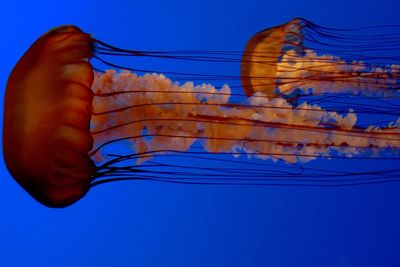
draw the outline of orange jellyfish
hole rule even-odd
[[[5,102],[3,138],[5,160],[10,172],[20,185],[42,204],[52,207],[65,207],[82,198],[91,187],[111,181],[128,180],[149,180],[176,183],[198,184],[340,186],[398,181],[399,168],[393,166],[400,149],[398,97],[400,66],[395,64],[397,58],[380,52],[377,48],[391,52],[387,45],[392,40],[389,34],[364,35],[366,30],[374,31],[374,27],[349,30],[337,30],[319,26],[298,17],[288,23],[261,31],[250,39],[244,51],[202,51],[198,50],[154,51],[138,51],[118,48],[92,38],[75,27],[69,26],[54,30],[38,39],[19,61],[9,78]],[[181,63],[218,65],[217,71],[231,70],[227,65],[241,66],[240,75],[173,70],[167,71],[126,67],[117,62],[121,58],[174,61],[171,67]],[[329,159],[340,161],[376,159],[385,162],[377,166],[357,168],[357,164],[337,165],[329,168],[311,164],[321,158],[324,166]],[[118,69],[101,71],[104,66]],[[122,148],[117,150],[113,144],[121,144]],[[376,56],[369,55],[372,49]]]
[[[96,171],[94,163],[87,154],[92,147],[92,139],[89,129],[91,110],[92,92],[90,88],[93,80],[93,72],[88,60],[92,56],[91,37],[74,26],[64,26],[51,31],[41,37],[33,44],[16,65],[9,78],[5,98],[3,136],[4,159],[11,174],[20,185],[37,200],[43,204],[52,207],[61,207],[69,205],[84,196],[89,188],[91,177]]]

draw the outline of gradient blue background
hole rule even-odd
[[[1,160],[0,167],[0,266],[53,266],[300,266],[400,266],[400,184],[395,183],[343,188],[316,188],[273,187],[269,188],[188,186],[147,182],[118,183],[101,186],[90,192],[83,200],[68,208],[59,210],[46,208],[37,203],[14,182]],[[191,1],[81,1],[61,1],[8,1],[1,4],[0,11],[1,32],[0,89],[3,96],[7,77],[16,61],[39,35],[60,24],[76,24],[99,39],[124,47],[138,49],[241,49],[252,34],[263,28],[283,23],[294,17],[301,16],[322,25],[338,27],[384,24],[400,24],[400,0],[375,1],[363,0],[305,0],[301,1],[283,0],[243,0],[231,1],[213,0]]]

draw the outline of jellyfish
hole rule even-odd
[[[18,183],[39,202],[51,207],[61,207],[71,204],[85,195],[89,188],[91,177],[96,171],[94,163],[87,154],[91,148],[93,140],[88,129],[90,121],[91,111],[92,92],[90,88],[93,80],[93,72],[88,60],[92,54],[91,37],[74,26],[64,26],[51,31],[39,38],[27,51],[14,68],[8,80],[5,98],[3,134],[3,140],[4,158],[9,171]]]
[[[335,29],[319,26],[302,18],[295,18],[290,22],[261,31],[250,38],[243,51],[180,50],[170,51],[145,51],[122,49],[93,38],[73,26],[62,27],[49,32],[37,40],[17,64],[9,78],[6,92],[3,135],[4,157],[11,174],[23,188],[42,204],[52,207],[65,207],[82,198],[90,188],[113,181],[140,180],[187,184],[253,186],[345,186],[398,181],[399,168],[395,167],[400,145],[400,125],[398,105],[400,65],[396,65],[399,39],[396,26]],[[166,61],[172,67],[189,62],[191,67],[184,66],[185,71],[135,68],[139,59]],[[217,65],[218,73],[203,73],[187,70],[199,64]],[[367,160],[380,160],[379,166],[365,166]],[[224,73],[232,67],[237,74]],[[134,63],[118,63],[129,58]]]

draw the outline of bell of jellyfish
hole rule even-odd
[[[53,30],[40,37],[28,50],[15,66],[8,80],[5,97],[3,133],[3,151],[6,164],[11,174],[20,185],[37,200],[43,204],[52,207],[62,207],[70,205],[85,195],[90,187],[91,178],[96,172],[96,168],[92,160],[87,154],[92,147],[92,139],[89,128],[91,113],[93,70],[87,60],[92,54],[91,37],[74,26],[65,26]]]
[[[282,56],[287,52],[300,56],[304,55],[303,41],[304,37],[302,31],[304,23],[299,19],[295,19],[288,23],[261,31],[252,37],[248,42],[244,51],[241,66],[241,79],[244,91],[247,96],[251,96],[256,92],[262,92],[268,96],[273,97],[278,86],[277,82],[278,76],[278,63],[282,62]]]
[[[398,37],[399,27],[395,26],[348,29],[336,29],[319,26],[301,18],[297,18],[287,23],[261,31],[250,38],[243,51],[182,50],[168,51],[145,51],[122,49],[92,38],[74,26],[58,29],[40,37],[25,54],[11,73],[7,87],[3,134],[4,156],[11,174],[32,196],[45,205],[53,207],[68,206],[84,196],[90,188],[108,182],[126,180],[140,180],[190,184],[250,186],[351,186],[363,184],[397,182],[399,170],[396,166],[400,144],[398,99],[399,93]],[[152,66],[169,66],[168,69],[148,69],[139,67],[145,61]],[[196,67],[205,65],[208,73],[196,71]],[[371,160],[379,160],[381,164],[364,164]]]

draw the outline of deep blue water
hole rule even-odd
[[[361,186],[333,188],[286,187],[232,187],[183,185],[148,182],[113,183],[97,187],[78,203],[65,209],[49,209],[38,204],[15,183],[1,160],[0,169],[0,266],[236,266],[399,266],[400,238],[400,183],[377,184]],[[342,1],[273,1],[269,0],[227,1],[78,1],[23,1],[2,4],[0,16],[2,26],[0,89],[4,90],[8,75],[16,62],[34,40],[49,29],[62,24],[75,24],[99,39],[123,47],[146,50],[200,49],[217,50],[241,50],[250,36],[261,29],[283,23],[299,16],[320,24],[340,28],[374,25],[400,24],[400,2],[395,0],[381,1],[356,0]],[[160,66],[172,70],[175,66]],[[367,164],[380,164],[378,160]]]

